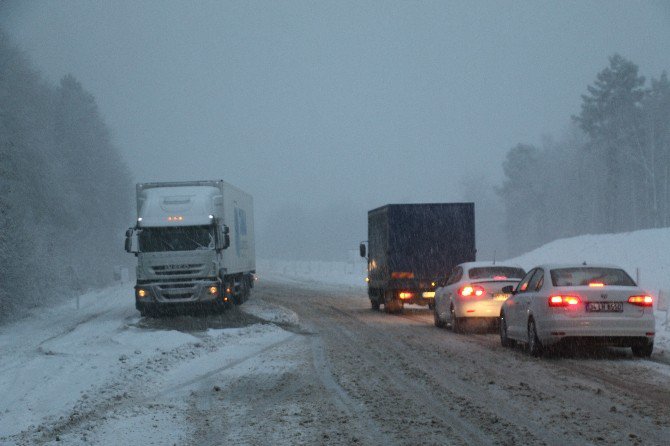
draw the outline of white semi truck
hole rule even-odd
[[[221,310],[232,304],[241,304],[248,298],[254,282],[255,266],[255,252],[252,196],[221,180],[208,181],[137,183],[137,224],[126,232],[125,249],[137,257],[135,296],[136,307],[143,316],[152,316],[163,310],[173,310],[190,307],[202,308],[214,311]]]

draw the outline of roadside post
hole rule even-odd
[[[670,292],[667,290],[659,290],[656,308],[659,311],[665,311],[665,319],[663,324],[665,328],[665,331],[670,331],[670,327],[668,323],[668,316],[670,304],[668,297],[670,297]]]

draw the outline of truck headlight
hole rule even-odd
[[[210,286],[208,289],[209,294],[213,295],[217,295],[219,291],[218,287],[216,286]]]
[[[148,294],[147,290],[140,288],[139,287],[136,291],[136,294],[138,298],[143,298],[147,296]]]

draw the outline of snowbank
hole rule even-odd
[[[364,287],[367,270],[367,263],[361,258],[347,262],[301,261],[271,260],[258,260],[257,265],[257,272],[261,280],[267,279],[280,282],[294,282],[335,285],[345,285],[355,287]]]

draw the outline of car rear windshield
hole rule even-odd
[[[496,280],[516,279],[520,279],[525,275],[525,271],[521,268],[498,266],[493,266],[489,267],[481,267],[471,268],[468,272],[469,279],[492,279]]]
[[[636,286],[631,277],[623,269],[611,268],[580,267],[575,268],[564,268],[551,270],[551,275],[553,286],[609,286]]]

